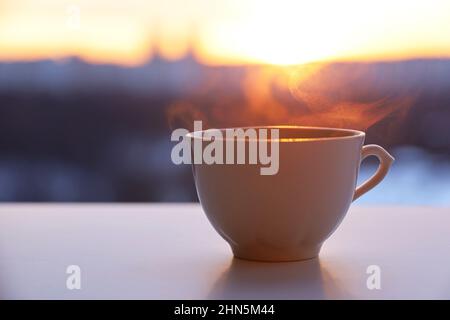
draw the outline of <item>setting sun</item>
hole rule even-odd
[[[429,2],[419,1],[377,1],[376,4],[358,0],[330,1],[319,0],[314,2],[294,1],[260,2],[254,5],[255,10],[248,14],[245,19],[217,25],[208,32],[205,37],[210,45],[209,52],[218,57],[222,55],[239,59],[275,64],[293,64],[321,60],[358,58],[356,59],[387,59],[401,57],[409,58],[416,56],[449,55],[450,45],[447,40],[450,35],[450,3],[442,1],[435,1],[435,6],[429,6]]]

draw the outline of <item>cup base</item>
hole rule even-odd
[[[290,249],[270,249],[263,247],[239,247],[231,246],[233,254],[235,258],[253,261],[268,262],[290,262],[306,260],[312,259],[318,257],[321,248],[321,244],[317,246],[306,246],[298,247]]]

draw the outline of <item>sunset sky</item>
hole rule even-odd
[[[258,63],[291,64],[322,60],[378,60],[426,57],[450,57],[450,0],[380,0],[376,1],[354,0],[277,1],[251,0],[132,0],[123,1],[103,0],[0,0],[0,60],[12,60],[54,58],[77,55],[91,62],[135,65],[146,62],[153,47],[158,47],[161,53],[169,59],[175,59],[183,55],[188,47],[192,47],[203,62],[211,64]]]

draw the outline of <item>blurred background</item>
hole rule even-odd
[[[381,185],[357,201],[366,204],[450,205],[450,1],[440,0],[379,1],[345,0],[338,1],[174,0],[133,0],[123,1],[101,0],[0,0],[0,201],[97,201],[102,202],[197,201],[190,166],[175,166],[170,160],[172,130],[180,127],[191,128],[194,120],[203,120],[204,127],[218,127],[287,124],[325,126],[359,129],[367,132],[366,142],[384,145],[397,159],[390,174]],[[366,161],[359,180],[367,178],[375,169],[376,162]]]

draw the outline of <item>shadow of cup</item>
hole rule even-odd
[[[243,260],[234,258],[229,267],[219,278],[213,286],[208,297],[210,299],[332,299],[341,296],[339,287],[333,280],[331,276],[320,264],[320,262],[318,258],[303,261],[295,262],[268,263]]]

